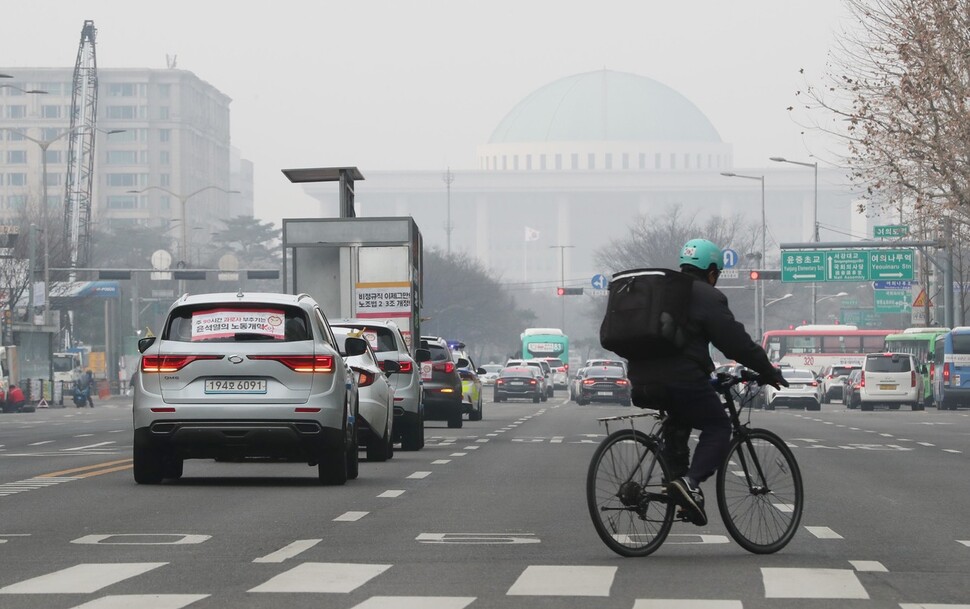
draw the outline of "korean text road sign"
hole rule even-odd
[[[910,249],[879,249],[863,250],[846,249],[821,251],[815,250],[790,250],[782,251],[782,282],[827,282],[849,281],[853,282],[874,281],[908,281],[914,278],[914,251]]]

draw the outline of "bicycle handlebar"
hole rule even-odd
[[[753,382],[762,385],[768,384],[768,381],[764,379],[757,373],[743,368],[738,375],[723,373],[718,373],[714,380],[712,378],[712,384],[717,391],[725,391],[737,384],[742,382],[747,383]]]

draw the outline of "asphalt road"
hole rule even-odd
[[[804,475],[807,503],[800,530],[790,545],[775,556],[753,556],[729,540],[712,504],[708,527],[677,524],[664,546],[651,557],[627,560],[611,553],[596,536],[586,511],[584,489],[587,464],[603,432],[595,417],[630,412],[617,406],[576,406],[560,391],[548,403],[485,403],[485,419],[454,430],[429,422],[425,450],[397,453],[389,463],[361,463],[361,477],[342,487],[319,487],[315,469],[300,464],[186,462],[184,479],[157,486],[137,486],[132,479],[130,405],[118,397],[91,409],[48,409],[34,413],[0,415],[0,608],[49,609],[304,607],[437,609],[538,607],[651,609],[836,607],[867,608],[970,608],[970,539],[969,412],[847,411],[840,404],[824,405],[820,413],[783,410],[753,413],[753,424],[774,430],[791,443]],[[704,486],[713,504],[713,479]]]

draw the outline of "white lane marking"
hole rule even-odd
[[[636,599],[632,609],[743,609],[743,603],[739,600],[722,600],[700,599]]]
[[[128,609],[135,607],[142,609],[180,609],[210,596],[206,594],[193,595],[189,594],[145,594],[143,595],[111,595],[96,599],[74,607],[73,609]]]
[[[458,452],[454,453],[452,453],[448,456],[454,457],[458,457],[465,456],[468,454],[465,452]]]
[[[537,566],[533,565],[526,568],[507,592],[507,595],[524,596],[591,596],[608,597],[618,567],[594,566]]]
[[[550,439],[550,443],[562,443],[564,439],[564,437],[560,436],[555,436]]]
[[[927,603],[900,603],[900,609],[970,609],[970,604],[949,604]]]
[[[382,498],[394,498],[399,497],[406,492],[403,490],[387,490],[377,496],[377,497]]]
[[[926,447],[935,447],[935,444],[934,444],[927,442],[918,442],[919,445]]]
[[[92,593],[108,586],[168,564],[164,562],[156,563],[91,563],[81,564],[9,585],[0,589],[0,594],[45,594],[68,593]]]
[[[446,464],[451,462],[451,460],[449,459],[439,459],[431,462],[431,464],[435,465]]]
[[[386,564],[330,563],[307,562],[292,568],[249,590],[249,592],[310,593],[349,593],[393,566]]]
[[[296,556],[320,543],[323,539],[306,539],[293,542],[282,548],[265,556],[254,559],[253,563],[280,563],[288,559]]]
[[[785,568],[761,568],[766,598],[805,598],[828,599],[869,599],[869,595],[859,580],[854,571],[841,569]]]
[[[463,609],[475,601],[477,597],[432,597],[410,596],[374,596],[356,605],[351,609]]]
[[[109,433],[122,433],[128,430],[117,429],[119,430],[111,430],[107,432]]]
[[[878,435],[885,437],[893,437],[893,435],[888,433],[881,433]]]
[[[354,522],[360,520],[370,512],[362,511],[349,511],[333,519],[334,522]]]
[[[211,535],[168,533],[123,533],[121,534],[92,534],[70,541],[74,544],[89,545],[138,545],[147,546],[170,545],[195,545],[203,543],[211,539]],[[147,541],[150,537],[153,541]]]
[[[795,506],[792,504],[776,503],[771,504],[781,512],[786,513],[792,513]]]
[[[476,440],[476,442],[481,443],[485,443],[489,442],[489,439],[485,438],[480,439]]]
[[[490,434],[486,434],[486,436],[491,437],[495,437],[499,435],[496,433],[488,433]]]
[[[52,443],[55,441],[53,440],[48,440],[46,441],[41,441],[33,443],[28,444],[28,446],[37,446]]]
[[[427,477],[433,472],[427,471],[417,471],[407,476],[407,479],[422,479]]]
[[[856,571],[865,572],[888,572],[888,570],[880,561],[856,560],[850,560],[849,563],[854,567]]]
[[[471,446],[467,446],[463,447],[463,450],[476,450],[480,448],[479,446],[469,445]]]
[[[962,451],[953,449],[942,449],[944,453],[945,452],[958,454],[962,453]]]
[[[81,434],[73,436],[75,438],[91,437],[95,434],[88,434]]]
[[[806,530],[817,538],[822,539],[843,539],[843,537],[830,528],[821,526],[805,526]]]
[[[957,542],[965,546],[970,547],[970,540],[957,540]]]
[[[66,451],[72,451],[83,450],[89,448],[94,448],[111,444],[115,444],[115,441],[105,441],[107,442],[102,442],[90,445],[83,446],[63,449]]]

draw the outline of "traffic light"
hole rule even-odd
[[[767,280],[777,280],[781,279],[781,270],[770,270],[758,269],[749,271],[749,277],[752,281]]]
[[[577,295],[581,295],[584,293],[584,289],[581,287],[577,288],[573,287],[557,287],[557,296]]]

